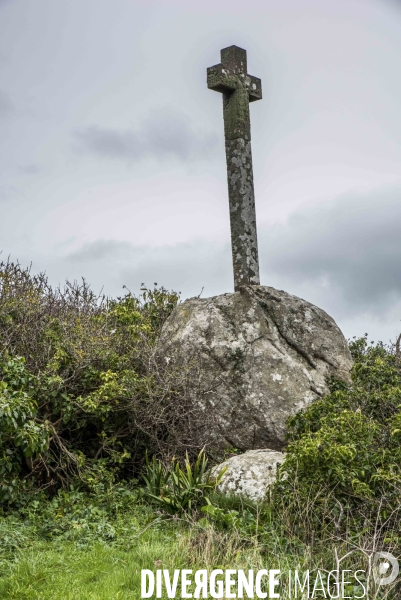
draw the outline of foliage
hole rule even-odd
[[[130,599],[140,597],[141,569],[166,568],[171,572],[175,569],[233,568],[233,564],[245,569],[256,569],[265,568],[263,548],[258,545],[244,546],[235,531],[222,532],[212,526],[206,529],[195,526],[189,527],[187,523],[180,519],[161,520],[150,527],[148,508],[143,504],[138,504],[134,515],[126,520],[133,518],[130,529],[131,545],[99,544],[77,547],[75,542],[67,539],[53,538],[44,543],[34,537],[14,554],[14,559],[3,563],[1,570],[0,595],[2,599],[21,598],[44,598],[51,600],[67,599],[74,600],[93,598],[108,600],[112,598]],[[271,562],[273,568],[281,566],[283,570],[301,565],[307,568],[303,555],[292,555],[275,539],[276,558]]]
[[[44,275],[32,275],[30,271],[10,262],[0,264],[0,503],[0,568],[10,568],[24,549],[42,543],[72,544],[81,549],[94,545],[131,547],[150,532],[164,536],[159,512],[182,517],[173,521],[192,525],[192,532],[171,528],[166,538],[183,535],[189,564],[229,564],[240,556],[243,564],[262,565],[267,556],[312,569],[331,547],[335,561],[356,566],[353,555],[358,552],[371,566],[373,552],[385,548],[397,555],[401,548],[401,362],[398,348],[368,344],[366,337],[349,344],[354,360],[351,384],[331,380],[331,393],[288,421],[289,443],[279,478],[264,506],[260,507],[215,495],[217,481],[211,477],[205,453],[198,448],[196,430],[202,421],[188,398],[198,380],[196,356],[182,364],[157,352],[157,342],[160,329],[178,301],[178,295],[163,288],[142,288],[139,298],[128,292],[117,300],[95,295],[85,282],[68,284],[62,289],[52,289]],[[145,489],[142,495],[135,486],[142,469]],[[0,589],[3,597],[12,597],[15,584]]]
[[[173,457],[169,465],[165,466],[162,461],[154,457],[150,462],[147,457],[143,478],[145,485],[145,492],[147,497],[158,504],[163,510],[170,514],[182,514],[189,513],[199,507],[200,503],[204,501],[208,502],[208,495],[215,491],[216,487],[224,475],[224,470],[219,473],[217,477],[213,477],[208,469],[208,460],[202,448],[193,464],[189,460],[188,455],[186,455],[183,468],[178,459]]]
[[[285,461],[281,468],[281,477],[275,487],[274,500],[279,514],[284,515],[290,527],[310,536],[313,531],[333,531],[340,534],[345,527],[351,527],[356,531],[376,531],[376,536],[398,543],[401,502],[401,372],[395,350],[380,343],[375,346],[369,345],[365,337],[351,342],[350,347],[355,362],[352,373],[352,384],[332,381],[332,392],[289,420],[289,443]]]
[[[30,465],[34,456],[39,455],[47,450],[49,444],[50,432],[47,424],[36,420],[37,412],[37,403],[33,396],[35,380],[25,368],[25,359],[17,357],[0,360],[0,368],[2,376],[0,383],[0,482],[0,496],[4,500],[9,500],[22,486],[16,475],[21,471],[23,461]]]
[[[53,289],[43,274],[35,275],[15,263],[0,263],[0,502],[26,502],[29,490],[42,488],[54,494],[60,486],[67,487],[76,479],[85,488],[102,480],[134,476],[143,458],[146,447],[152,453],[162,442],[167,446],[176,446],[177,431],[185,431],[180,413],[175,412],[176,417],[172,429],[162,416],[169,413],[169,406],[186,406],[178,401],[183,394],[180,382],[185,370],[158,358],[155,351],[155,342],[162,325],[178,301],[178,295],[163,288],[142,289],[139,298],[128,292],[122,297],[112,300],[94,294],[86,283],[67,283],[64,289]]]
[[[145,290],[139,299],[128,293],[124,298],[81,300],[89,291],[75,285],[62,292],[47,289],[34,309],[28,302],[36,295],[28,290],[34,278],[25,272],[29,283],[14,264],[13,278],[8,264],[8,292],[0,297],[0,338],[2,346],[0,369],[0,490],[5,508],[0,518],[0,593],[2,597],[86,598],[97,592],[99,597],[132,597],[140,587],[136,574],[143,568],[200,568],[280,568],[284,573],[290,570],[365,569],[374,591],[371,569],[373,553],[384,548],[397,556],[400,550],[401,376],[396,349],[381,345],[369,346],[365,338],[351,342],[354,362],[351,385],[332,380],[330,394],[290,420],[288,454],[272,493],[263,506],[217,495],[205,454],[173,455],[179,433],[186,446],[185,367],[160,360],[154,350],[161,325],[177,300],[162,289]],[[144,492],[136,486],[141,457],[146,457],[143,467]],[[347,593],[361,595],[353,583]],[[160,513],[173,515],[175,519],[160,519]]]
[[[146,503],[124,501],[116,516],[108,515],[108,522],[114,529],[114,537],[96,533],[95,528],[89,537],[84,525],[79,529],[76,518],[70,529],[58,532],[53,529],[48,533],[41,527],[40,508],[31,507],[22,521],[10,516],[0,522],[0,598],[84,599],[89,598],[136,598],[140,594],[140,569],[209,569],[252,569],[277,568],[281,570],[283,583],[280,595],[283,599],[289,598],[287,581],[288,571],[296,569],[301,573],[310,570],[312,580],[318,568],[323,573],[332,568],[355,570],[364,568],[369,576],[369,558],[362,550],[349,555],[347,543],[328,543],[310,546],[283,535],[280,523],[272,519],[269,507],[256,507],[238,500],[213,496],[211,502],[215,509],[215,517],[204,511],[199,521],[192,519],[157,519]],[[82,512],[84,507],[97,501],[94,497],[75,496],[65,500],[61,491],[60,504],[53,503],[54,517],[47,512],[46,520],[63,520],[56,515],[62,511]],[[362,589],[346,588],[346,597],[362,597]],[[120,491],[109,491],[109,498],[115,497],[119,505]],[[372,593],[367,598],[383,598],[381,594],[376,595],[372,582]],[[400,597],[398,591],[385,597],[390,600]],[[363,539],[352,539],[353,544],[362,544]]]

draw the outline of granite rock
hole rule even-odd
[[[207,298],[191,298],[178,305],[164,324],[157,349],[168,363],[171,359],[184,367],[197,360],[199,367],[189,394],[192,405],[196,406],[199,422],[198,443],[218,448],[235,447],[243,451],[255,448],[267,448],[280,451],[286,444],[286,419],[329,392],[327,378],[333,376],[349,382],[352,361],[347,342],[333,319],[321,309],[302,299],[270,287],[256,285],[244,287],[238,292]]]
[[[233,495],[242,496],[256,502],[262,501],[265,498],[268,487],[275,482],[277,468],[284,460],[285,455],[277,451],[266,449],[259,449],[257,450],[251,450],[239,455],[234,455],[216,467],[212,471],[212,476],[217,476],[223,468],[227,469],[223,475],[221,483],[217,486],[217,490],[226,495]]]

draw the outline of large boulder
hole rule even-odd
[[[346,340],[332,318],[320,309],[306,301],[282,291],[263,286],[248,286],[240,291],[209,298],[191,298],[178,305],[163,326],[158,349],[166,361],[190,369],[190,365],[198,364],[198,369],[193,370],[192,383],[189,387],[190,404],[196,408],[198,442],[217,448],[234,447],[244,450],[258,448],[282,449],[286,442],[286,419],[328,392],[327,377],[334,376],[348,382],[352,361]]]
[[[224,468],[225,470],[221,482],[217,485],[217,490],[226,495],[235,495],[244,497],[257,502],[261,501],[266,497],[266,493],[270,485],[274,483],[276,479],[277,467],[283,463],[285,455],[280,452],[267,449],[260,449],[256,450],[251,450],[239,455],[234,455],[216,467],[212,471],[212,476],[217,476]]]

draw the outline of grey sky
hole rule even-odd
[[[70,0],[64,3],[51,0],[0,0],[0,248],[4,255],[33,265],[34,270],[47,270],[53,282],[83,276],[108,293],[120,294],[124,283],[136,293],[142,281],[180,289],[184,296],[232,291],[232,282],[221,97],[205,88],[206,67],[218,62],[220,48],[233,44],[247,48],[249,72],[262,78],[264,99],[251,106],[254,165],[262,283],[286,289],[318,304],[335,317],[347,336],[369,332],[374,339],[392,339],[401,329],[401,237],[398,231],[401,213],[401,78],[399,72],[401,49],[401,3],[388,0],[214,0],[192,3],[185,1]]]
[[[95,126],[90,126],[74,132],[73,136],[76,143],[76,151],[84,150],[99,157],[137,162],[149,158],[160,160],[171,158],[176,158],[183,162],[192,162],[198,159],[206,159],[211,160],[216,157],[216,149],[218,142],[218,137],[216,133],[204,134],[200,131],[192,130],[191,121],[188,117],[169,109],[155,109],[141,124],[139,129],[126,129],[120,130]]]

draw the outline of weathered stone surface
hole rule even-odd
[[[284,292],[263,286],[246,286],[239,292],[203,299],[192,298],[177,306],[163,327],[158,350],[165,358],[186,366],[193,356],[201,365],[190,391],[190,400],[205,416],[206,428],[199,422],[199,442],[218,448],[235,447],[244,450],[258,448],[282,449],[286,442],[286,419],[328,392],[326,377],[333,375],[348,381],[352,362],[347,343],[333,319],[322,310],[306,301]]]
[[[223,93],[223,109],[230,217],[233,267],[234,273],[234,288],[237,291],[241,285],[260,284],[255,205],[251,146],[251,135],[249,103],[262,98],[261,80],[247,73],[247,56],[245,50],[236,46],[231,46],[221,50],[221,63],[207,69],[207,88]]]
[[[275,482],[277,468],[284,460],[285,455],[277,451],[266,449],[259,449],[257,450],[250,450],[240,455],[233,456],[216,467],[212,471],[212,475],[216,476],[223,468],[227,468],[220,484],[218,485],[217,490],[222,493],[228,495],[237,495],[245,497],[257,502],[261,501],[265,498],[268,487]]]

